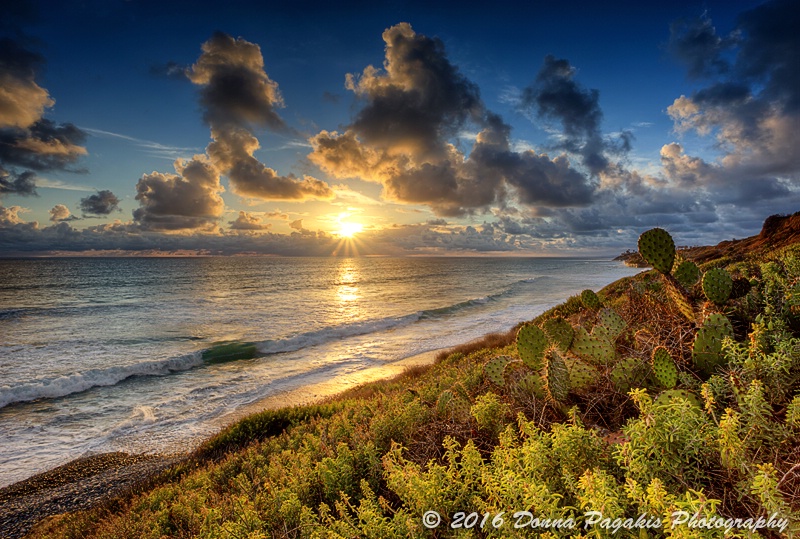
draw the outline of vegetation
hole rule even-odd
[[[750,257],[692,263],[676,252],[670,235],[657,229],[644,234],[640,255],[658,269],[616,282],[597,294],[586,291],[510,333],[452,351],[427,369],[416,369],[397,379],[367,385],[318,405],[268,411],[247,418],[207,442],[191,458],[160,479],[152,489],[102,509],[50,518],[33,531],[33,537],[203,538],[582,537],[800,537],[800,247],[796,244]]]

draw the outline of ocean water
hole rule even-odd
[[[453,346],[527,320],[585,288],[597,289],[637,270],[606,260],[539,258],[313,258],[215,257],[207,258],[77,258],[0,260],[0,487],[84,455],[108,451],[165,452],[184,450],[215,432],[236,409],[274,394],[324,380],[335,380],[431,350]]]

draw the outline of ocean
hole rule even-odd
[[[170,452],[186,450],[217,431],[236,410],[271,396],[315,382],[345,380],[365,370],[429,351],[457,345],[532,318],[585,288],[597,289],[617,279],[641,271],[607,260],[552,258],[354,258],[188,257],[184,258],[86,258],[0,259],[0,486],[4,486],[85,455],[109,451]]]

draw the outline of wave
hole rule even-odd
[[[538,282],[543,278],[531,278],[516,281],[498,293],[470,299],[447,306],[419,311],[403,316],[369,320],[319,329],[280,339],[252,342],[228,341],[213,343],[209,348],[173,358],[136,363],[131,365],[94,369],[62,376],[44,378],[14,386],[0,386],[0,408],[13,403],[62,397],[97,387],[113,386],[135,376],[160,376],[223,363],[296,351],[348,338],[401,328],[423,320],[452,315],[460,311],[489,303],[514,294],[521,285]]]
[[[138,363],[130,365],[96,369],[60,376],[39,379],[15,386],[5,386],[0,388],[0,408],[13,403],[30,401],[46,398],[56,398],[85,391],[94,387],[113,386],[133,376],[152,376],[163,375],[187,370],[203,364],[202,354],[198,352],[173,358]]]

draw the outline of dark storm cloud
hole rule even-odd
[[[283,176],[259,161],[254,155],[261,145],[253,133],[253,127],[266,127],[275,131],[289,133],[288,129],[276,109],[284,106],[277,83],[271,80],[265,71],[262,53],[258,45],[217,32],[202,47],[203,52],[195,64],[185,71],[189,79],[201,87],[200,98],[205,120],[211,128],[212,141],[206,149],[212,164],[220,173],[228,176],[233,191],[243,196],[267,200],[332,199],[334,193],[326,183],[308,176],[300,179],[291,174]]]
[[[728,72],[730,68],[729,62],[724,59],[723,53],[735,44],[736,40],[735,35],[724,38],[718,35],[710,19],[704,14],[696,19],[681,19],[673,22],[670,26],[670,36],[667,48],[670,53],[687,67],[689,77],[698,78],[711,76]]]
[[[80,200],[80,208],[84,216],[106,216],[119,209],[118,205],[120,201],[117,196],[113,194],[110,190],[103,190]]]
[[[36,189],[35,176],[34,172],[28,171],[18,174],[14,172],[9,172],[0,167],[0,198],[6,195],[38,196]]]
[[[360,76],[348,76],[347,87],[366,100],[366,104],[357,114],[351,127],[366,144],[387,150],[413,153],[416,158],[428,156],[446,156],[445,140],[456,133],[468,119],[479,120],[483,111],[477,86],[469,80],[448,60],[441,40],[414,33],[409,24],[401,23],[385,31],[382,36],[386,43],[385,76],[370,65]]]
[[[600,128],[603,116],[599,103],[599,92],[594,89],[584,89],[574,79],[576,70],[567,60],[548,55],[533,84],[523,90],[520,103],[522,107],[533,110],[540,118],[558,121],[562,128],[560,140],[553,147],[581,155],[583,163],[594,176],[609,167],[609,160],[606,153],[625,153],[630,150],[632,135],[625,131],[617,141],[605,141]]]
[[[256,159],[253,154],[259,147],[259,142],[249,131],[239,128],[211,131],[215,141],[208,145],[207,152],[214,166],[229,177],[233,190],[239,195],[266,200],[283,200],[328,199],[333,198],[333,192],[326,183],[309,176],[300,179],[291,174],[282,176]]]
[[[46,118],[35,122],[27,128],[12,128],[0,129],[0,163],[39,171],[58,170],[69,170],[69,166],[86,154],[85,148],[80,145],[86,140],[86,133],[70,123],[58,125]]]
[[[386,44],[384,71],[368,66],[359,76],[347,75],[346,86],[363,100],[364,104],[344,133],[323,131],[309,140],[314,148],[308,159],[336,178],[356,177],[383,184],[385,197],[402,202],[428,205],[439,216],[461,216],[478,211],[484,211],[494,204],[505,206],[510,193],[516,193],[524,204],[559,205],[582,205],[589,202],[593,188],[591,181],[572,168],[566,158],[552,158],[532,152],[515,152],[510,149],[510,127],[484,107],[477,88],[447,59],[442,41],[415,33],[407,23],[401,23],[384,31],[383,38]],[[449,141],[468,124],[481,129],[468,156]]]
[[[201,86],[201,103],[205,109],[204,118],[209,125],[219,127],[227,125],[242,126],[255,125],[264,126],[277,130],[286,129],[285,124],[275,109],[283,106],[277,83],[271,80],[264,70],[263,57],[259,46],[241,39],[237,39],[218,31],[202,45],[203,52],[197,62],[187,70],[187,75],[192,82]]]
[[[9,194],[36,195],[35,175],[32,171],[65,170],[75,172],[70,166],[87,152],[82,146],[87,135],[70,123],[60,125],[43,118],[44,111],[55,103],[46,90],[37,84],[36,77],[45,60],[42,56],[22,46],[15,40],[8,38],[0,38],[0,196]]]
[[[783,105],[785,112],[795,114],[800,113],[800,62],[797,57],[800,46],[800,10],[795,2],[788,0],[782,0],[765,3],[739,16],[739,27],[744,34],[742,46],[736,59],[735,67],[738,72],[749,79],[765,82],[764,96]]]
[[[194,230],[213,231],[217,229],[217,222],[224,212],[224,202],[220,195],[222,189],[217,171],[204,156],[196,156],[191,161],[178,160],[175,164],[176,174],[168,174],[157,172],[143,175],[136,185],[137,194],[135,198],[141,206],[133,212],[134,219],[143,229],[152,230],[177,231],[190,231]]]
[[[677,183],[703,189],[718,203],[745,206],[764,201],[783,204],[796,199],[800,188],[800,127],[800,68],[797,53],[800,48],[800,35],[796,30],[800,21],[800,13],[791,2],[773,0],[740,15],[734,33],[735,39],[718,38],[709,18],[703,16],[689,25],[702,25],[708,42],[724,43],[730,58],[727,69],[705,69],[702,74],[710,79],[706,87],[699,89],[690,96],[681,96],[667,109],[679,133],[693,131],[702,136],[714,136],[722,155],[715,163],[708,163],[699,158],[686,155],[680,145],[673,143],[662,148],[662,162],[666,176]],[[698,65],[715,65],[720,53],[719,47],[698,47],[694,50]]]

